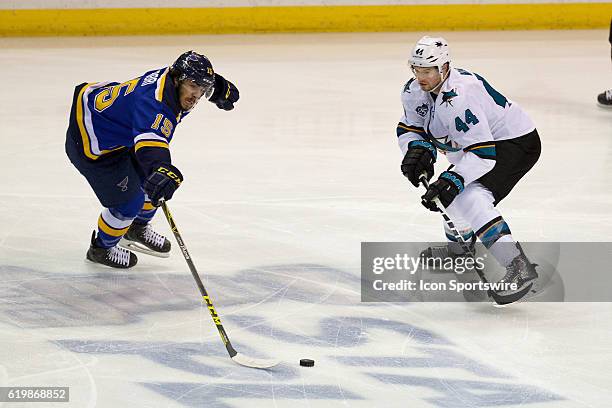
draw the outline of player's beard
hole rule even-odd
[[[186,107],[182,104],[184,103],[181,103],[181,108],[186,111],[192,110],[197,104],[200,98],[194,97],[188,97],[186,98],[185,99],[185,104],[187,104],[190,106]]]

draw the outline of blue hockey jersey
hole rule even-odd
[[[85,156],[92,160],[96,160],[105,155],[118,150],[134,148],[138,160],[145,174],[149,174],[153,166],[162,163],[171,163],[169,147],[176,126],[189,111],[183,111],[180,106],[176,89],[166,68],[150,71],[141,76],[122,83],[114,82],[89,83],[81,89],[76,102],[76,120]]]

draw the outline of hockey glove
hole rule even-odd
[[[215,74],[215,80],[214,91],[209,100],[210,102],[215,103],[218,108],[228,111],[234,109],[234,103],[238,102],[239,96],[239,92],[237,88],[234,84],[227,80],[219,74]]]
[[[445,209],[450,205],[457,195],[464,190],[464,180],[462,176],[457,173],[450,171],[444,171],[434,183],[430,184],[425,194],[421,197],[423,205],[430,210],[435,212],[438,211],[437,205],[434,201],[437,197]]]
[[[410,142],[408,145],[408,150],[401,164],[401,170],[405,177],[407,177],[414,186],[418,187],[420,182],[419,179],[422,173],[426,173],[427,180],[429,180],[433,177],[434,171],[434,164],[437,156],[437,152],[434,146],[429,142],[422,140],[416,140]]]
[[[160,200],[162,199],[167,200],[171,199],[175,191],[180,185],[183,179],[182,175],[178,169],[170,164],[160,164],[157,168],[143,183],[143,189],[150,199],[152,204],[157,207],[157,206],[161,205]]]

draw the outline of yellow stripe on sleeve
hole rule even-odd
[[[401,128],[415,133],[422,134],[424,133],[424,130],[416,128],[411,127],[406,125],[402,123],[398,124],[399,125],[397,126]]]
[[[136,143],[135,147],[135,151],[137,151],[141,148],[146,147],[159,147],[168,149],[169,148],[168,143],[160,141],[140,141]]]
[[[496,145],[495,144],[492,144],[488,145],[480,145],[473,147],[470,148],[466,151],[470,151],[483,148],[496,147]]]

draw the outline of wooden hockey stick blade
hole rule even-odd
[[[239,353],[231,357],[233,361],[240,365],[253,368],[266,369],[271,368],[279,364],[280,362],[279,360],[271,359],[264,359],[252,358]]]

